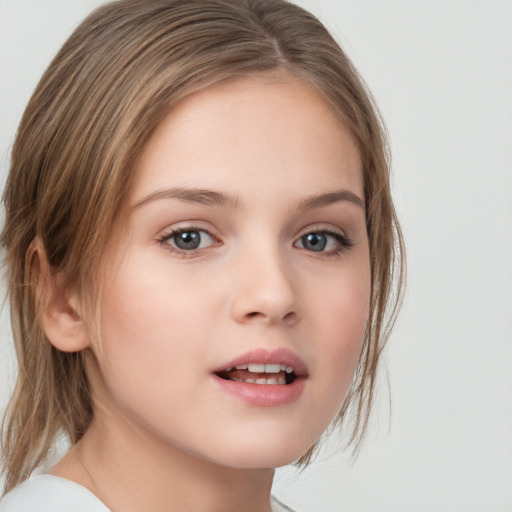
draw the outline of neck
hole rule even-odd
[[[90,490],[113,512],[132,512],[149,509],[154,512],[170,512],[176,510],[183,512],[235,512],[241,510],[249,512],[270,512],[270,494],[274,469],[239,469],[222,466],[183,451],[173,446],[157,442],[145,433],[131,429],[113,428],[95,420],[79,443],[52,470],[53,474],[74,481]]]

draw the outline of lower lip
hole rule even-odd
[[[263,407],[271,407],[283,405],[293,402],[299,398],[305,386],[305,378],[301,377],[296,378],[291,384],[281,385],[258,384],[246,383],[223,379],[213,374],[214,380],[223,391],[244,401],[252,405]]]

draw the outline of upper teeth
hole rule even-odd
[[[295,371],[293,367],[282,364],[249,364],[247,365],[242,365],[236,366],[236,370],[247,370],[252,373],[279,373],[280,371],[284,371],[289,374]]]

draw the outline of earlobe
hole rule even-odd
[[[42,328],[51,344],[56,348],[65,352],[77,352],[89,347],[89,339],[83,319],[79,311],[74,306],[74,297],[70,296],[61,285],[59,273],[52,272],[42,242],[37,238],[31,245],[27,253],[27,271],[31,284],[34,288],[36,303]]]

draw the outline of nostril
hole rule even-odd
[[[280,318],[273,318],[273,315],[267,314],[257,311],[253,311],[245,314],[245,320],[259,319],[257,318],[263,319],[267,319],[270,321],[278,321]],[[295,322],[298,317],[295,311],[290,311],[283,316],[281,320],[287,323],[291,323]]]
[[[294,311],[290,312],[284,316],[284,321],[291,322],[295,321],[297,319],[297,315]]]

